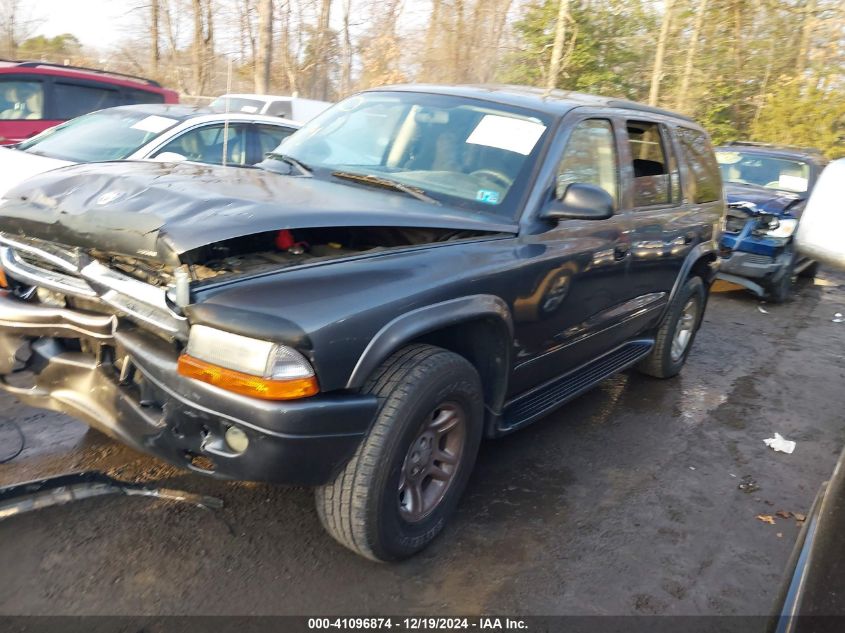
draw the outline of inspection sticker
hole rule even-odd
[[[485,115],[467,139],[465,143],[493,147],[525,155],[530,154],[546,127],[540,123],[529,120],[497,115]]]
[[[499,200],[499,192],[491,190],[481,189],[477,191],[476,200],[484,203],[491,204],[498,204]]]
[[[156,133],[160,133],[178,123],[178,121],[173,119],[154,115],[152,115],[140,120],[131,126],[131,128],[147,132]]]

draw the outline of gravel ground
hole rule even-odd
[[[0,613],[5,614],[579,614],[768,614],[800,525],[776,515],[777,510],[806,513],[820,484],[829,475],[845,441],[841,412],[845,406],[845,325],[831,322],[834,312],[845,312],[845,278],[827,274],[814,283],[800,283],[794,302],[762,306],[750,294],[724,285],[716,288],[693,352],[681,377],[663,382],[628,372],[609,380],[546,419],[512,436],[486,443],[460,510],[438,542],[414,559],[394,566],[366,562],[337,544],[320,529],[310,490],[216,481],[189,474],[131,450],[65,416],[25,407],[8,395],[0,395],[0,410],[22,427],[27,443],[23,453],[0,468],[0,485],[83,469],[101,469],[113,475],[222,497],[226,508],[214,512],[168,501],[135,497],[102,497],[33,512],[0,522]],[[775,453],[762,442],[776,431],[798,443],[794,455]],[[15,440],[7,425],[0,435],[0,457]],[[752,477],[761,488],[750,494],[737,489],[743,477]],[[755,519],[758,514],[774,515],[774,526]]]

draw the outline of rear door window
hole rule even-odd
[[[58,81],[54,81],[53,88],[54,110],[58,119],[70,119],[97,110],[121,105],[123,101],[118,90],[101,86],[87,85]]]
[[[0,80],[0,120],[19,120],[24,119],[35,120],[44,119],[44,86],[42,82],[7,78]]]
[[[225,144],[226,164],[242,166],[247,164],[247,126],[243,124],[231,124],[227,126],[220,124],[212,124],[190,130],[168,143],[153,155],[156,156],[165,152],[171,152],[184,156],[187,160],[204,163],[219,164],[223,163],[224,148]]]
[[[627,121],[626,127],[633,172],[633,207],[642,207],[668,205],[673,202],[673,190],[671,174],[673,170],[672,160],[660,130],[660,125],[654,122],[634,121]]]
[[[680,152],[690,172],[688,187],[691,191],[693,203],[701,203],[715,201],[720,198],[722,186],[719,167],[708,137],[704,132],[682,127],[678,127],[676,131]]]

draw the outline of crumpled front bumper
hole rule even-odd
[[[286,402],[263,401],[236,394],[179,375],[176,370],[177,348],[168,342],[140,328],[120,322],[116,316],[54,307],[22,301],[0,290],[0,388],[28,404],[65,413],[81,419],[93,427],[133,447],[195,471],[219,477],[307,485],[327,483],[353,454],[375,415],[377,404],[375,397],[355,394],[326,395]],[[250,438],[247,449],[239,454],[228,447],[223,436],[230,425],[240,428]]]

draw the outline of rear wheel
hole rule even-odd
[[[637,370],[648,375],[661,378],[667,378],[677,375],[683,366],[691,348],[702,318],[706,297],[706,291],[702,279],[698,277],[690,277],[673,300],[658,330],[653,351],[636,366]]]
[[[398,560],[412,555],[425,547],[439,534],[458,502],[472,470],[482,435],[483,409],[480,379],[474,367],[460,355],[429,345],[413,345],[395,354],[380,367],[365,389],[379,398],[380,406],[374,425],[350,461],[333,482],[316,490],[316,504],[322,524],[337,541],[361,555],[376,561]]]

